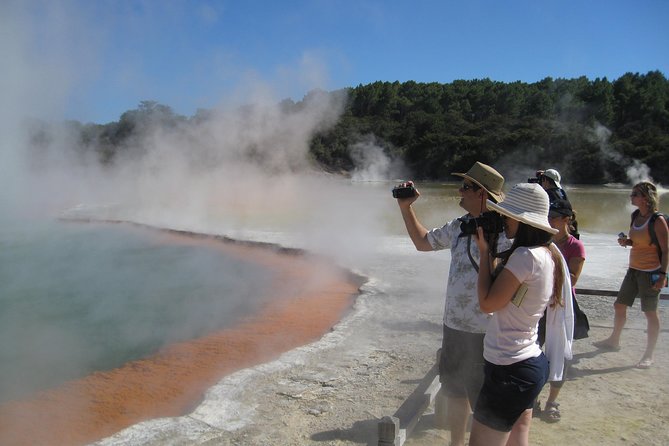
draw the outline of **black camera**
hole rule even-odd
[[[493,211],[483,212],[478,218],[466,217],[458,218],[461,222],[460,228],[463,235],[468,235],[475,234],[478,227],[482,227],[484,233],[493,234],[504,232],[504,221],[501,215]]]
[[[541,180],[542,182],[544,176],[543,173],[545,171],[540,170],[535,172],[535,177],[531,178],[528,178],[527,182],[530,183],[541,183]]]
[[[416,189],[412,184],[407,186],[395,186],[392,190],[393,197],[398,199],[405,198],[410,198],[416,196]]]

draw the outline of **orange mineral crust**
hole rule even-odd
[[[97,372],[78,380],[68,382],[57,388],[41,392],[27,399],[8,402],[0,406],[0,445],[82,445],[101,439],[140,421],[160,417],[180,416],[189,413],[201,401],[206,390],[227,374],[278,358],[281,353],[316,340],[333,327],[351,305],[361,283],[360,279],[319,258],[294,251],[175,231],[161,231],[167,243],[201,244],[223,250],[242,259],[259,263],[276,271],[271,298],[258,313],[243,320],[237,325],[193,340],[170,345],[151,357],[127,363],[120,368]]]

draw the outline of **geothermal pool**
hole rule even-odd
[[[274,273],[260,265],[231,256],[212,246],[185,243],[158,231],[116,224],[80,223],[55,221],[35,223],[5,221],[0,236],[0,403],[21,397],[97,371],[110,369],[154,353],[167,344],[192,339],[229,326],[255,311],[268,296],[267,287]]]

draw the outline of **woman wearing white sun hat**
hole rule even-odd
[[[567,267],[558,249],[550,240],[557,231],[548,223],[549,201],[547,193],[537,183],[523,183],[515,185],[500,204],[488,202],[488,207],[504,216],[506,237],[514,239],[513,245],[503,260],[501,271],[493,278],[490,251],[480,227],[477,244],[481,253],[478,282],[478,294],[481,311],[493,313],[484,339],[485,380],[476,405],[470,440],[471,446],[513,444],[528,445],[533,403],[548,378],[561,380],[565,358],[571,358],[571,341],[573,333],[573,316],[570,297],[571,285]],[[537,325],[545,309],[547,313],[545,356],[537,342]]]

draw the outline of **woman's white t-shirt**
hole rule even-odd
[[[499,365],[509,365],[541,354],[541,349],[537,343],[537,327],[552,294],[554,271],[554,264],[550,251],[545,247],[519,247],[513,253],[505,266],[515,277],[521,283],[521,287],[512,300],[503,308],[494,313],[489,323],[484,340],[484,358],[489,362]]]

